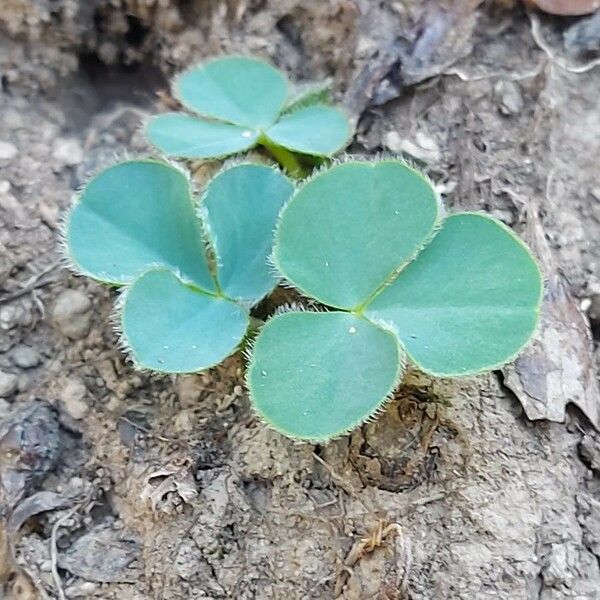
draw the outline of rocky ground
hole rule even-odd
[[[367,598],[559,600],[600,598],[600,447],[597,378],[600,330],[600,67],[595,60],[594,29],[580,20],[529,13],[514,3],[321,1],[186,0],[4,0],[0,9],[0,475],[1,486],[0,585],[6,598],[256,599]],[[533,245],[542,260],[548,281],[544,329],[532,352],[512,368],[467,381],[439,381],[413,372],[380,419],[325,447],[293,443],[266,428],[251,413],[243,383],[243,358],[237,355],[207,374],[166,379],[134,371],[119,351],[110,321],[113,291],[63,270],[59,238],[61,215],[89,174],[125,153],[147,153],[139,121],[169,103],[167,77],[196,59],[234,51],[267,57],[297,80],[332,78],[333,93],[359,123],[351,153],[401,152],[424,165],[451,209],[484,210],[503,220]]]

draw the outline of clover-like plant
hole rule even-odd
[[[283,208],[276,232],[273,261],[280,274],[299,291],[326,307],[323,311],[282,312],[268,321],[255,341],[246,377],[253,406],[263,419],[280,432],[297,439],[321,441],[343,434],[375,414],[381,408],[401,379],[407,359],[421,370],[439,377],[460,377],[494,369],[513,358],[531,337],[537,323],[542,291],[541,275],[530,251],[506,226],[488,216],[467,212],[445,216],[432,184],[412,168],[394,159],[376,162],[350,162],[332,167],[307,182]]]
[[[185,108],[194,114],[174,112],[160,115],[151,119],[146,127],[150,142],[169,156],[194,159],[218,158],[248,150],[257,145],[265,147],[279,163],[291,173],[297,175],[302,170],[293,152],[320,157],[329,157],[343,148],[351,137],[352,129],[344,113],[323,103],[323,86],[311,86],[292,89],[284,73],[260,60],[242,57],[227,57],[212,60],[183,72],[174,81],[174,94]]]
[[[234,351],[245,335],[249,325],[249,309],[279,283],[266,261],[272,247],[273,233],[278,213],[294,191],[292,183],[275,168],[254,164],[242,164],[225,169],[210,181],[199,205],[194,200],[189,178],[181,169],[157,160],[130,160],[105,169],[88,183],[67,217],[64,232],[67,255],[76,270],[102,282],[125,287],[117,306],[117,318],[123,341],[138,366],[166,373],[196,372],[217,364]]]

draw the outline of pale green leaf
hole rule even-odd
[[[280,120],[265,132],[266,136],[275,143],[297,152],[319,156],[331,156],[346,146],[350,138],[352,130],[346,116],[339,110],[331,107],[320,105],[312,105],[301,108],[282,116]]]
[[[325,304],[341,308],[352,309],[366,302],[376,291],[387,280],[426,243],[431,236],[438,220],[438,202],[436,194],[430,183],[416,171],[399,161],[386,160],[377,163],[355,162],[338,165],[318,175],[302,187],[282,212],[276,235],[274,254],[275,262],[280,272],[301,291]]]
[[[248,325],[248,314],[232,301],[209,295],[185,284],[172,273],[164,270],[151,270],[141,276],[126,290],[122,306],[121,323],[124,341],[138,366],[166,373],[178,373],[197,372],[217,364],[234,352],[244,336]]]
[[[151,160],[135,160],[121,163],[106,169],[89,182],[68,217],[65,230],[65,239],[69,256],[79,270],[95,279],[116,284],[128,283],[151,266],[159,265],[169,267],[207,291],[214,291],[216,287],[208,268],[200,223],[196,217],[188,179],[181,171],[165,163]]]
[[[167,155],[185,158],[195,158],[200,159],[221,157],[250,149],[256,144],[259,134],[253,130],[246,127],[213,121],[209,121],[179,113],[167,113],[152,118],[148,123],[146,131],[149,141]]]
[[[285,103],[288,93],[286,77],[279,70],[260,60],[254,58],[234,57],[224,57],[207,62],[184,72],[175,79],[175,91],[182,103],[188,108],[200,114],[246,127],[257,129],[269,127],[276,121]]]
[[[290,181],[278,171],[270,167],[256,164],[243,164],[225,170],[210,182],[203,200],[206,221],[216,251],[218,264],[217,277],[221,288],[228,297],[247,301],[254,303],[274,288],[278,280],[267,260],[272,250],[274,230],[279,212],[294,190]]]
[[[362,318],[341,312],[318,313],[297,312],[278,315],[266,323],[255,343],[247,377],[253,407],[270,426],[291,437],[308,440],[326,440],[344,433],[360,424],[382,406],[396,384],[402,371],[402,358],[400,349],[393,335]]]
[[[396,332],[411,358],[422,369],[438,376],[460,376],[492,369],[512,359],[530,339],[537,323],[542,289],[540,272],[529,250],[513,233],[499,222],[480,214],[464,213],[450,216],[443,223],[441,230],[416,259],[401,272],[397,279],[368,305],[365,315],[376,322],[385,322]]]

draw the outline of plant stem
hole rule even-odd
[[[300,163],[295,155],[287,149],[272,142],[265,137],[260,137],[259,142],[273,157],[288,174],[293,177],[299,179],[303,178],[306,174],[305,170]]]

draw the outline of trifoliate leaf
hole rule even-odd
[[[265,135],[275,143],[297,152],[319,156],[331,156],[340,150],[347,144],[352,132],[349,122],[342,112],[334,108],[321,105],[313,105],[298,109],[281,117],[277,123],[265,131]]]
[[[460,376],[493,369],[512,359],[530,339],[537,323],[542,289],[540,272],[531,252],[510,230],[494,219],[479,214],[463,213],[448,217],[431,243],[366,308],[365,315],[376,322],[385,322],[397,333],[409,356],[421,369],[439,376]]]
[[[167,113],[154,117],[149,121],[146,131],[149,141],[167,155],[184,158],[195,158],[199,159],[224,157],[231,154],[248,150],[256,144],[259,134],[248,127],[213,121],[208,121],[179,113]]]
[[[286,77],[278,70],[259,59],[239,57],[227,57],[213,60],[183,72],[175,81],[175,91],[182,103],[191,110],[205,116],[250,128],[259,129],[268,127],[276,121],[285,103],[288,93]]]
[[[252,164],[243,164],[231,168],[218,175],[210,182],[203,200],[208,227],[217,256],[217,278],[222,291],[229,297],[254,303],[274,288],[278,280],[267,260],[272,250],[274,230],[279,212],[294,190],[290,181],[278,171],[267,166]]]
[[[207,294],[186,284],[168,270],[151,270],[142,275],[125,292],[122,309],[121,320],[123,338],[135,361],[141,367],[167,373],[181,373],[196,372],[216,365],[233,352],[244,337],[249,322],[247,313],[232,301]]]
[[[284,209],[277,229],[274,256],[277,268],[293,284],[303,292],[325,304],[339,308],[352,309],[366,302],[404,263],[412,258],[431,236],[438,220],[438,200],[432,185],[420,174],[400,161],[386,160],[377,163],[355,162],[338,165],[318,175],[303,186]]]
[[[362,318],[343,312],[316,313],[306,312],[293,312],[278,315],[267,322],[256,341],[247,375],[252,404],[260,416],[275,429],[293,438],[318,441],[328,439],[343,434],[361,423],[383,405],[388,395],[394,389],[402,370],[402,353],[393,335]]]
[[[121,163],[106,169],[88,183],[69,216],[66,224],[65,235],[69,257],[80,271],[94,278],[108,283],[121,284],[130,282],[150,267],[158,265],[168,267],[207,291],[215,291],[216,287],[208,268],[200,223],[196,217],[188,179],[181,171],[165,163],[152,160],[134,160]]]

